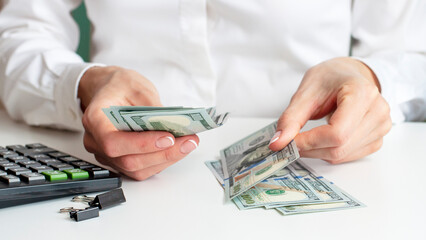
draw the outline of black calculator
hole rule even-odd
[[[0,208],[8,207],[23,204],[56,198],[60,197],[85,193],[109,190],[120,187],[122,182],[119,175],[106,169],[80,159],[69,154],[44,145],[39,143],[22,145],[11,145],[4,147],[0,147]]]

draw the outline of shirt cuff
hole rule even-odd
[[[71,130],[83,130],[81,120],[83,113],[80,106],[80,99],[77,98],[78,90],[79,83],[83,75],[89,68],[97,66],[105,66],[104,64],[94,63],[71,63],[65,65],[60,77],[59,81],[56,85],[55,90],[55,98],[57,105],[56,107],[58,116],[60,116],[61,125],[66,127]]]
[[[395,73],[395,69],[391,68],[388,64],[384,63],[378,59],[367,58],[355,57],[351,57],[358,60],[362,62],[366,65],[373,71],[377,78],[380,84],[381,89],[381,93],[384,98],[388,103],[390,107],[390,111],[391,118],[393,123],[399,123],[405,121],[405,116],[402,111],[398,103],[394,99],[396,89],[394,87],[392,83],[392,79]]]

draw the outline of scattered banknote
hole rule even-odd
[[[195,108],[173,107],[159,107],[137,106],[109,106],[111,107],[102,109],[106,115],[118,130],[123,131],[166,131],[171,133],[176,137],[194,134],[219,127],[225,123],[229,116],[229,113],[217,114],[215,108]]]
[[[276,131],[277,122],[275,122],[255,132],[226,148],[221,151],[221,161],[224,175],[225,193],[227,199],[231,199],[246,191],[255,185],[293,162],[300,157],[295,142],[291,141],[287,146],[280,151],[274,152],[269,149],[269,143]]]
[[[305,213],[328,211],[347,209],[352,208],[362,207],[366,206],[345,192],[323,177],[318,175],[311,169],[300,161],[296,161],[283,169],[276,172],[264,180],[252,187],[242,194],[232,199],[239,209],[243,210],[261,207],[268,209],[275,209],[284,215],[300,214]],[[220,161],[208,161],[206,164],[221,185],[224,186],[224,176]]]
[[[341,210],[354,208],[365,207],[365,205],[350,195],[345,192],[341,190],[340,191],[348,200],[343,202],[329,203],[325,203],[306,205],[297,205],[282,207],[274,208],[278,211],[284,215],[302,214],[307,213],[321,212]]]
[[[318,203],[322,202],[320,196],[316,194],[314,189],[313,189],[301,178],[299,178],[287,168],[284,169],[287,170],[287,174],[281,177],[269,178],[262,181],[235,198],[233,200],[240,209],[248,209],[258,207],[265,207],[269,205],[277,205],[282,206],[299,205],[305,203]]]

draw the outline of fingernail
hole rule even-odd
[[[281,131],[277,131],[279,132],[276,132],[270,141],[269,145],[270,144],[272,144],[273,143],[279,139],[281,134]]]
[[[157,140],[155,144],[157,148],[163,149],[166,148],[170,147],[174,145],[174,140],[173,138],[169,136],[164,136],[166,137],[162,137]]]
[[[181,153],[186,154],[190,153],[191,152],[197,148],[198,146],[198,144],[193,140],[188,140],[186,141],[182,144],[180,149]]]

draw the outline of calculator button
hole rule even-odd
[[[10,185],[8,186],[13,186],[21,184],[20,183],[20,178],[16,176],[12,175],[3,175],[5,176],[0,176],[0,181],[4,182],[8,184]]]
[[[11,168],[7,171],[10,173],[14,175],[18,176],[23,173],[31,173],[32,171],[26,168],[22,167],[18,167],[16,168]]]
[[[18,150],[19,149],[24,149],[26,148],[22,145],[10,145],[6,146],[6,148],[11,150],[14,151]]]
[[[26,147],[31,149],[38,148],[44,148],[48,147],[44,145],[39,143],[35,143],[31,144],[27,144],[25,145]]]
[[[29,155],[29,157],[30,159],[38,161],[44,159],[50,159],[50,157],[44,154],[36,154],[34,155]]]
[[[14,156],[6,158],[12,162],[17,163],[18,163],[22,161],[28,161],[29,159],[25,157],[21,156]]]
[[[87,171],[80,169],[72,169],[68,170],[64,170],[64,171],[68,176],[69,178],[74,180],[81,179],[88,179],[89,177],[89,173]]]
[[[41,154],[45,154],[53,152],[56,152],[56,150],[51,148],[49,148],[45,147],[47,148],[43,148],[25,149],[18,149],[17,152],[22,155],[27,156]]]
[[[32,166],[41,166],[41,164],[35,161],[29,160],[27,161],[22,161],[18,163],[20,165],[24,167],[28,168]]]
[[[108,177],[110,173],[109,170],[98,167],[94,167],[92,168],[88,168],[84,170],[88,171],[90,176],[94,178],[97,178]]]
[[[1,147],[0,145],[0,151],[10,151],[4,147]]]
[[[52,170],[54,171],[50,171],[42,172],[43,176],[44,174],[47,180],[52,182],[55,181],[60,181],[67,180],[67,174],[63,172],[56,170]]]
[[[41,163],[45,165],[48,165],[49,166],[53,164],[61,164],[62,162],[58,160],[54,159],[43,159],[39,161]]]
[[[30,169],[35,172],[40,173],[48,171],[52,171],[53,169],[53,168],[46,166],[30,166]]]
[[[14,163],[9,163],[11,162],[7,163],[0,164],[0,169],[5,170],[9,170],[7,169],[19,167],[19,165]]]
[[[4,152],[0,152],[0,157],[5,158],[11,157],[14,156],[19,156],[16,152],[10,151],[2,151]]]
[[[0,170],[0,176],[3,176],[8,174],[4,171]]]
[[[58,158],[67,157],[70,155],[62,152],[51,152],[53,153],[48,153],[47,155],[53,158]]]
[[[33,172],[31,173],[25,173],[21,174],[21,179],[22,179],[26,182],[31,183],[29,184],[37,183],[41,183],[45,182],[45,176],[41,174]]]
[[[74,169],[74,167],[68,164],[62,163],[58,163],[56,164],[51,164],[50,167],[52,167],[56,170],[63,171],[63,170]]]
[[[79,161],[75,162],[71,162],[72,165],[78,168],[83,169],[89,168],[96,167],[96,166],[87,162],[82,161]]]
[[[9,163],[11,163],[9,161],[2,158],[0,160],[0,164]]]
[[[70,156],[66,157],[60,157],[59,159],[63,161],[64,162],[68,163],[77,161],[81,161],[82,160],[77,158]]]

